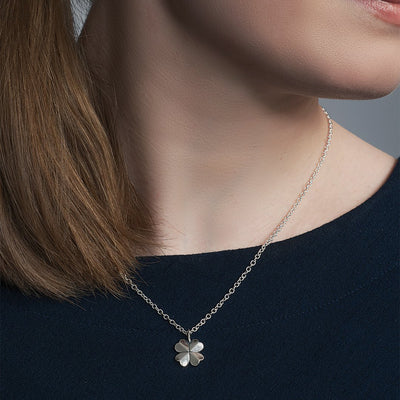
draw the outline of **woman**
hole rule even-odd
[[[378,11],[357,1],[204,0],[200,1],[123,0],[95,0],[78,40],[74,43],[71,10],[67,1],[3,0],[0,4],[1,30],[1,198],[1,392],[4,398],[62,399],[398,399],[398,318],[399,164],[397,159],[364,141],[333,120],[318,104],[318,98],[374,99],[390,94],[400,82],[400,30],[393,12]]]

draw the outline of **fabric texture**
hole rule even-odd
[[[26,297],[14,288],[1,286],[1,364],[0,399],[238,399],[351,399],[396,400],[400,399],[399,348],[399,235],[400,221],[399,208],[400,166],[398,161],[386,182],[366,201],[339,217],[317,228],[295,237],[271,243],[236,292],[212,318],[191,337],[204,343],[204,360],[197,366],[182,367],[175,359],[174,345],[185,336],[167,322],[127,285],[128,298],[121,300],[100,294],[81,299],[78,306],[43,298]],[[260,246],[194,254],[139,257],[143,264],[137,286],[186,330],[196,325],[224,295],[250,263]]]

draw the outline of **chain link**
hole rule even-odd
[[[330,145],[332,134],[333,134],[332,121],[324,107],[320,106],[328,119],[329,129],[327,140],[325,144],[324,149],[316,167],[310,177],[304,189],[300,194],[291,208],[275,229],[271,235],[258,251],[247,267],[234,284],[223,297],[195,326],[188,330],[185,329],[148,298],[126,274],[121,274],[124,279],[136,293],[146,301],[153,309],[173,326],[182,333],[186,335],[190,338],[190,334],[195,332],[202,326],[220,309],[246,278],[267,246],[271,243],[275,236],[279,233],[300,203],[302,199],[312,185],[313,181],[325,159]]]

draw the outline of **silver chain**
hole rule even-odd
[[[320,106],[327,117],[329,125],[329,131],[322,155],[317,165],[307,183],[306,187],[300,194],[290,210],[275,229],[271,235],[258,251],[253,259],[235,283],[218,303],[193,327],[189,330],[186,330],[160,308],[139,289],[126,274],[121,274],[124,279],[138,295],[142,297],[154,310],[178,330],[182,333],[188,336],[190,342],[190,334],[195,332],[211,318],[224,304],[236,290],[244,280],[252,269],[263,252],[273,239],[280,231],[293,213],[312,184],[314,179],[325,159],[330,144],[333,131],[332,126],[332,120],[324,107]]]

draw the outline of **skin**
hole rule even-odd
[[[375,99],[391,93],[400,82],[400,28],[379,20],[353,0],[318,1],[258,0],[121,0],[117,2],[98,0],[91,9],[81,36],[90,62],[104,79],[111,83],[118,102],[117,131],[130,177],[138,192],[151,207],[157,227],[157,245],[151,255],[198,253],[262,245],[289,210],[307,183],[322,153],[328,132],[327,120],[318,104],[318,98]],[[333,120],[333,136],[327,157],[309,191],[274,241],[284,240],[316,228],[355,208],[379,189],[393,169],[397,159],[364,141]]]

